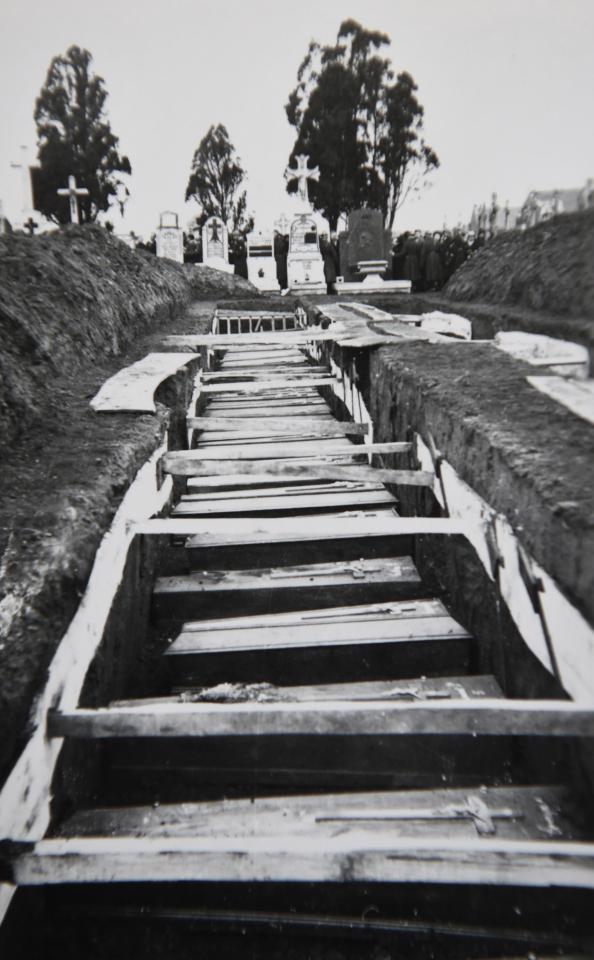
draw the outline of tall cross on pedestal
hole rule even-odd
[[[308,155],[299,155],[295,158],[297,166],[296,170],[289,167],[286,168],[284,175],[285,180],[289,183],[296,179],[298,183],[298,194],[302,203],[309,211],[311,208],[308,195],[308,179],[319,181],[320,172],[318,166],[310,170],[307,165],[309,159]]]
[[[79,214],[78,198],[84,196],[88,196],[90,191],[86,188],[77,188],[75,176],[70,175],[68,179],[68,187],[58,189],[57,194],[69,197],[70,205],[70,217],[71,223],[80,224]]]

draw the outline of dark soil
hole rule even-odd
[[[189,387],[187,371],[172,379],[172,386],[159,391],[157,415],[103,415],[94,413],[88,403],[109,376],[150,352],[162,350],[162,335],[207,330],[218,297],[248,296],[257,302],[258,294],[247,281],[200,266],[182,266],[131,250],[100,227],[71,227],[36,239],[15,235],[0,240],[0,456],[0,708],[0,783],[26,740],[28,719],[34,700],[43,687],[48,665],[83,593],[100,542],[136,472],[161,443],[166,427],[172,428],[170,409]]]
[[[584,317],[594,324],[594,210],[556,216],[524,232],[512,231],[501,233],[488,242],[484,248],[456,271],[443,292],[447,299],[462,302],[477,302],[523,307],[565,317]]]
[[[70,227],[35,238],[14,234],[0,239],[0,448],[21,437],[34,420],[60,414],[53,399],[55,378],[69,375],[100,358],[119,354],[125,346],[160,322],[167,322],[178,315],[193,300],[239,295],[259,296],[254,287],[243,279],[201,266],[181,265],[132,250],[98,226]]]

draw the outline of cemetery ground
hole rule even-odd
[[[233,308],[291,310],[300,302],[315,323],[319,306],[345,297],[312,296],[299,298],[259,295],[249,283],[226,274],[179,266],[131,251],[99,229],[70,227],[50,237],[16,238],[0,241],[0,455],[0,723],[4,734],[0,744],[0,783],[29,737],[32,706],[46,679],[48,665],[85,589],[96,551],[136,473],[161,444],[168,428],[175,448],[191,396],[192,363],[172,378],[157,392],[157,414],[95,414],[88,403],[109,376],[153,351],[162,351],[164,335],[207,333],[216,307],[226,302]],[[524,378],[535,370],[527,364],[481,345],[416,343],[357,352],[355,358],[376,424],[376,441],[400,440],[404,431],[431,428],[439,437],[441,451],[467,483],[513,523],[522,518],[527,546],[591,623],[594,619],[592,447],[591,427],[531,388]],[[428,310],[454,311],[472,319],[475,339],[490,339],[498,329],[521,329],[584,343],[594,353],[591,265],[569,269],[565,253],[548,262],[548,282],[557,294],[534,293],[511,282],[498,303],[494,278],[507,276],[519,252],[492,248],[461,269],[445,292],[429,295],[371,294],[364,300],[392,313],[419,314]],[[470,629],[493,614],[478,585],[461,620]],[[468,582],[472,575],[459,553],[447,574]],[[527,660],[509,649],[504,653],[509,669],[526,670]],[[320,950],[319,957],[359,955],[353,943],[347,952]],[[524,254],[532,264],[538,257],[543,238]],[[549,695],[541,673],[532,695]],[[221,956],[225,945],[215,936],[209,949]],[[456,585],[451,578],[444,598],[456,600]],[[292,956],[292,944],[278,945],[278,955]],[[583,229],[594,238],[594,218]]]

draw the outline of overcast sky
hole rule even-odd
[[[394,229],[434,228],[468,219],[474,202],[488,202],[493,191],[513,206],[521,204],[529,190],[581,186],[594,172],[594,124],[592,120],[594,0],[6,0],[0,0],[0,198],[9,217],[18,218],[21,206],[20,174],[9,166],[26,143],[31,163],[36,158],[33,108],[51,59],[75,43],[92,51],[95,72],[104,78],[108,94],[107,107],[113,130],[132,164],[131,197],[123,224],[115,217],[117,231],[132,229],[146,236],[155,230],[160,210],[177,209],[185,226],[197,207],[183,202],[193,151],[211,124],[224,123],[247,171],[248,207],[261,227],[268,227],[281,212],[291,210],[282,175],[295,137],[283,109],[310,39],[333,43],[341,20],[349,17],[391,36],[390,56],[396,72],[405,69],[414,76],[425,111],[425,136],[442,161],[431,188],[399,212]]]

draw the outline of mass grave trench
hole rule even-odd
[[[429,582],[434,584],[439,595],[443,595],[461,621],[480,634],[482,642],[475,656],[475,668],[481,671],[492,671],[510,696],[535,697],[563,696],[562,691],[526,648],[511,619],[498,605],[494,589],[489,583],[471,549],[462,539],[449,538],[444,552],[442,543],[436,550],[430,540],[420,543],[415,557]],[[411,417],[410,403],[398,400],[398,417],[394,418],[393,395],[387,402],[385,390],[393,390],[397,381],[384,354],[389,358],[392,347],[373,352],[347,350],[331,344],[323,348],[345,370],[354,362],[357,370],[357,386],[375,414],[374,423],[376,438],[409,435],[421,422]],[[142,689],[156,695],[162,692],[153,665],[166,637],[148,630],[152,638],[144,652],[145,673],[135,677],[127,692],[129,696]],[[522,764],[530,759],[548,778],[564,780],[569,774],[565,750],[556,743],[545,753],[539,746],[533,758],[520,751]],[[425,513],[434,509],[430,494],[413,493],[403,488],[399,491],[401,511]],[[160,571],[167,574],[188,572],[187,561],[180,559],[180,552],[163,538]],[[99,668],[94,665],[80,703],[86,706],[98,705],[107,686],[95,679]],[[65,753],[59,775],[61,782],[57,795],[62,806],[72,804],[70,778],[61,771],[73,766],[73,758]],[[340,420],[349,416],[348,407],[327,388],[321,387],[320,391]],[[407,345],[407,370],[411,367],[418,344]],[[97,664],[109,664],[113,655],[101,651]],[[124,590],[122,596],[124,605],[133,602],[133,592]],[[422,415],[424,399],[417,399],[416,418]],[[75,758],[78,749],[70,744],[69,750]],[[393,418],[388,423],[385,418],[388,410]],[[199,401],[197,415],[204,401],[203,396]],[[380,358],[385,366],[375,366]],[[108,650],[113,641],[106,639]],[[410,466],[402,461],[399,466]],[[226,561],[232,560],[232,551]]]
[[[81,702],[89,704],[100,703],[108,690],[110,698],[118,687],[133,696],[137,682],[146,693],[145,678],[140,683],[140,674],[126,678],[122,675],[130,672],[131,663],[122,662],[122,674],[115,679],[112,672],[114,660],[127,660],[121,656],[120,647],[128,642],[126,637],[131,629],[136,637],[140,636],[144,618],[148,616],[146,602],[146,583],[139,585],[140,580],[151,581],[154,561],[150,558],[137,557],[133,548],[128,558],[125,576],[114,602],[112,625],[111,620],[95,663],[89,675]],[[354,354],[358,377],[358,385],[373,416],[377,439],[393,439],[419,426],[420,421],[410,417],[410,409],[402,421],[396,420],[394,404],[394,372],[383,356],[385,350],[390,358],[393,347],[371,352],[367,361],[363,352]],[[494,668],[507,682],[511,673],[516,683],[515,696],[550,696],[560,693],[536,663],[520,658],[514,661],[508,651],[490,650],[487,642],[487,660],[491,669],[497,656],[502,662]],[[71,770],[84,770],[74,751],[65,753],[58,769],[56,784],[56,813],[79,803],[81,797],[93,797],[92,779],[82,775],[82,785],[76,784]],[[464,622],[473,616],[465,612],[467,590],[474,577],[473,603],[484,604],[485,588],[476,570],[476,561],[469,557],[462,563],[458,555],[442,564],[448,572],[462,575],[459,579],[456,615]],[[544,766],[542,755],[533,757],[535,767],[551,780],[568,778],[567,763],[562,762],[562,750],[548,750]],[[329,346],[325,348],[341,369],[348,369],[353,359],[353,351]],[[398,347],[398,357],[405,366],[414,367],[415,353],[400,355],[403,348]],[[509,628],[500,621],[489,628],[493,636]],[[150,651],[151,637],[144,652],[150,680]],[[341,408],[337,398],[336,411],[340,417],[346,416],[346,409]],[[512,635],[507,642],[512,647],[523,642]],[[134,608],[142,611],[140,618],[129,615]],[[400,494],[402,507],[408,491],[402,490]],[[404,350],[413,351],[419,345],[407,345]],[[386,366],[374,367],[379,357]],[[387,403],[385,389],[392,391]],[[403,405],[399,396],[397,409],[401,410]],[[452,589],[447,599],[456,599]],[[424,568],[429,569],[430,561],[424,561]],[[155,637],[157,647],[163,638]],[[427,355],[421,352],[418,356],[425,360]],[[88,765],[92,766],[92,757],[89,753]],[[488,637],[488,624],[483,623]],[[525,763],[527,758],[523,755],[520,762]],[[148,568],[142,568],[147,558]],[[384,419],[390,415],[389,425]]]

